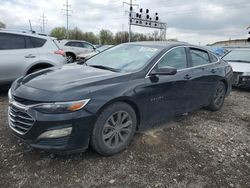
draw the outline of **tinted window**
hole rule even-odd
[[[206,64],[210,63],[209,56],[207,52],[202,50],[196,49],[190,49],[191,59],[192,57],[193,66],[205,65]]]
[[[67,46],[72,46],[73,45],[72,42],[68,42],[64,45]]]
[[[69,42],[64,45],[66,46],[78,47],[82,47],[82,46],[81,42]]]
[[[218,59],[215,55],[211,54],[210,53],[210,58],[212,63],[219,61],[218,60]]]
[[[43,39],[34,37],[30,37],[31,41],[33,45],[33,47],[34,47],[36,48],[41,47],[45,44],[46,40],[47,39]]]
[[[168,66],[176,68],[178,71],[178,69],[182,69],[187,68],[187,61],[186,52],[184,48],[177,48],[175,49],[174,49],[169,52],[160,60],[158,64],[158,68]]]
[[[0,36],[0,50],[4,50],[17,49],[24,49],[25,47],[25,37],[20,35],[10,34],[1,33]]]

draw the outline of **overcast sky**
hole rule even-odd
[[[148,8],[152,14],[159,12],[160,21],[168,23],[167,38],[176,38],[181,41],[185,41],[190,43],[197,44],[201,43],[202,45],[215,42],[219,40],[224,40],[240,38],[247,38],[247,32],[246,28],[250,25],[250,0],[195,0],[133,0],[133,3],[139,4],[142,9]],[[41,17],[44,11],[46,18],[46,34],[53,28],[59,26],[66,26],[66,19],[62,10],[66,0],[0,0],[0,21],[4,22],[9,29],[29,29],[29,25],[28,20],[31,20],[34,29],[40,30],[41,24]],[[122,5],[122,0],[69,0],[73,11],[69,20],[69,24],[70,28],[77,27],[84,31],[92,31],[96,33],[101,29],[108,29],[114,32],[121,31],[124,24],[124,30],[128,30],[128,18],[124,11],[129,8]],[[154,29],[141,28],[133,26],[131,31],[135,32],[152,33]],[[136,11],[138,11],[135,6]]]

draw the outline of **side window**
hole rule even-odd
[[[167,66],[173,67],[177,69],[177,70],[187,68],[187,58],[185,48],[181,47],[182,48],[177,48],[172,50],[165,55],[159,62],[158,64],[158,68],[164,67]]]
[[[210,58],[212,63],[219,61],[218,60],[218,59],[215,55],[210,53]]]
[[[80,42],[72,42],[72,46],[75,47],[80,47],[81,49],[82,45]]]
[[[89,44],[85,43],[83,43],[84,48],[93,49],[93,46]]]
[[[68,42],[64,45],[67,46],[73,46],[72,43],[73,42]]]
[[[47,39],[43,39],[34,37],[30,37],[33,47],[37,48],[41,47],[45,44],[46,40]]]
[[[24,49],[26,48],[25,41],[25,37],[21,35],[9,34],[1,33],[0,36],[0,50],[4,50],[19,49]]]
[[[192,57],[193,66],[197,66],[209,64],[210,62],[209,58],[209,54],[205,51],[197,49],[195,49],[191,48],[190,51],[191,59]]]

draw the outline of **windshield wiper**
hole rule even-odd
[[[250,61],[242,60],[227,60],[225,61],[232,62],[237,62],[250,63]]]
[[[101,65],[90,65],[88,66],[101,69],[108,70],[109,70],[113,72],[120,72],[120,70],[118,69],[112,68],[107,66]]]

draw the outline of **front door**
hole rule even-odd
[[[147,102],[145,107],[145,111],[147,122],[152,122],[158,121],[172,117],[175,115],[184,113],[189,111],[190,107],[190,103],[192,95],[192,88],[190,78],[187,76],[191,70],[186,68],[188,68],[186,49],[183,47],[177,47],[165,54],[154,68],[155,69],[160,68],[166,66],[174,67],[179,71],[174,75],[166,75],[150,76],[145,79],[145,87]]]

